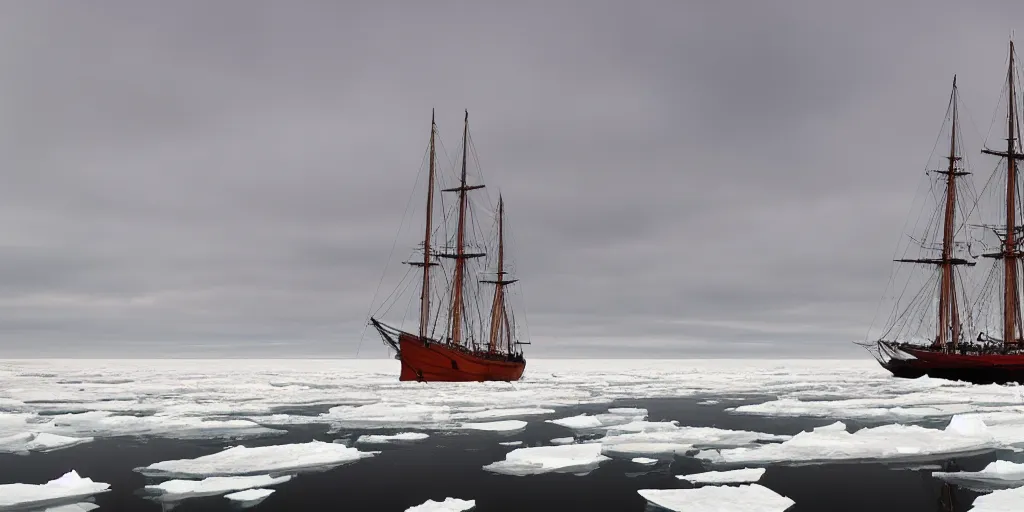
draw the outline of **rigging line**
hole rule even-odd
[[[357,344],[356,357],[358,358],[368,324],[367,320],[371,316],[372,308],[386,274],[403,227],[416,191],[415,183],[411,191],[394,240],[383,270],[366,315],[364,318],[364,324],[361,331],[358,346]],[[423,162],[429,159],[429,145],[424,151],[424,155],[421,160],[420,168],[417,174],[416,183],[418,183],[419,179],[423,172]]]
[[[886,286],[882,293],[864,339],[867,341],[881,311],[882,304],[893,283],[896,276],[898,265],[891,265],[889,278]],[[898,259],[900,244],[907,231],[912,213],[906,218],[892,256],[892,260]],[[934,155],[944,131],[941,127],[936,137],[929,157],[925,164],[927,170],[928,164]],[[952,105],[947,106],[946,119],[951,117]],[[924,209],[924,204],[918,214],[915,225],[919,222]],[[898,311],[898,303],[890,314],[889,318]],[[900,294],[901,299],[907,288],[905,284],[904,290]],[[904,258],[909,250],[909,245],[904,251]],[[922,185],[919,181],[918,189],[919,191]],[[918,192],[914,192],[916,197]]]

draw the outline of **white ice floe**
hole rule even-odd
[[[610,427],[637,422],[641,422],[647,418],[647,410],[640,408],[610,408],[607,413],[595,415],[582,414],[575,416],[552,420],[547,420],[547,422],[552,423],[575,430],[582,430],[595,429],[605,427]]]
[[[61,477],[43,484],[0,484],[0,511],[16,507],[21,508],[40,507],[53,504],[55,505],[62,501],[70,501],[83,498],[108,491],[110,486],[106,483],[94,482],[89,478],[81,478],[76,471],[72,470]]]
[[[301,471],[334,467],[377,454],[381,452],[365,452],[339,444],[314,441],[306,443],[256,447],[235,446],[217,453],[192,459],[173,460],[155,463],[135,470],[147,476],[158,476],[192,478],[199,478],[215,476],[239,476]]]
[[[522,445],[523,441],[519,440],[518,441],[500,442],[499,441],[499,445],[508,446],[515,446]]]
[[[500,473],[519,476],[552,472],[568,472],[582,474],[588,473],[594,469],[602,462],[610,459],[601,454],[601,446],[597,444],[574,444],[570,445],[533,447],[516,449],[506,454],[505,459],[483,467],[484,470]]]
[[[52,434],[31,432],[27,433],[17,434],[5,437],[0,437],[0,453],[14,453],[45,452],[57,450],[86,443],[93,441],[92,437],[79,438],[62,436]]]
[[[647,465],[653,465],[658,463],[658,459],[647,458],[641,457],[631,459],[631,461],[638,464]]]
[[[225,498],[242,506],[242,508],[247,508],[261,502],[276,491],[269,489],[257,488],[259,489],[249,489],[225,495]]]
[[[518,420],[506,420],[500,421],[474,423],[464,423],[459,427],[463,429],[500,432],[510,432],[522,430],[526,427],[527,423],[526,421]]]
[[[363,443],[370,444],[376,444],[396,442],[407,442],[418,441],[429,438],[429,434],[414,432],[403,432],[392,435],[361,435],[356,441],[357,444]]]
[[[603,445],[604,452],[608,454],[634,455],[641,454],[683,454],[693,449],[720,447],[731,447],[742,446],[760,442],[783,441],[791,437],[757,432],[730,430],[707,427],[680,427],[676,421],[658,422],[636,421],[628,424],[610,427],[605,437],[592,441]]]
[[[442,502],[438,502],[430,499],[422,504],[407,508],[405,512],[460,512],[469,510],[475,508],[475,500],[464,500],[449,497]]]
[[[982,471],[972,472],[965,471],[949,472],[935,471],[932,476],[959,486],[971,488],[977,490],[987,490],[1017,487],[1024,485],[1024,464],[1001,460],[988,464]]]
[[[714,400],[709,399],[709,400],[698,401],[698,405],[715,405],[720,403],[720,401],[718,400]]]
[[[783,443],[721,450],[717,452],[700,452],[697,457],[714,463],[737,464],[764,464],[800,462],[804,463],[877,460],[898,461],[928,460],[937,457],[959,454],[981,453],[1000,446],[1000,442],[992,436],[983,422],[975,418],[955,416],[944,430],[925,428],[920,426],[895,424],[862,429],[852,433],[848,432],[845,424],[840,422],[799,433]]]
[[[157,493],[165,501],[176,501],[190,498],[219,495],[230,492],[272,486],[287,482],[293,477],[289,475],[274,477],[267,475],[256,475],[254,476],[211,477],[199,481],[193,480],[169,480],[156,485],[146,485],[145,490],[152,493]]]
[[[99,506],[93,503],[87,502],[78,502],[80,503],[75,503],[44,508],[41,512],[89,512],[99,508]]]
[[[555,438],[550,440],[550,443],[554,445],[562,445],[571,444],[575,442],[575,438],[571,437],[564,437],[560,438]]]
[[[759,481],[762,476],[766,472],[766,468],[746,468],[726,471],[714,471],[684,475],[677,475],[676,479],[686,480],[692,483],[709,484],[740,483],[751,483]]]
[[[980,496],[976,498],[968,512],[1019,512],[1024,501],[1024,487],[1017,487],[1019,488],[997,490],[989,494]]]
[[[648,501],[658,506],[669,510],[681,512],[715,512],[732,511],[755,512],[783,512],[794,505],[794,501],[758,484],[736,486],[708,486],[692,489],[642,489],[637,492]]]

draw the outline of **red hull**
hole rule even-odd
[[[893,359],[882,365],[897,377],[915,378],[926,375],[933,377],[965,381],[982,384],[995,383],[1024,382],[1024,354],[968,354],[950,353],[900,346],[899,350],[913,355],[916,359],[903,360]]]
[[[525,360],[492,359],[450,347],[443,344],[424,339],[402,332],[398,337],[401,366],[400,381],[452,382],[515,381],[520,379],[525,369]]]

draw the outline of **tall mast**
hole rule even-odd
[[[453,284],[453,303],[451,313],[451,338],[453,343],[457,345],[461,343],[462,331],[463,288],[465,253],[464,243],[465,239],[465,215],[467,207],[467,156],[468,134],[468,109],[465,114],[462,163],[459,193],[459,212],[457,234],[457,242],[456,263]]]
[[[1024,158],[1022,154],[1017,152],[1016,98],[1015,85],[1015,53],[1013,40],[1011,41],[1008,74],[1007,152],[983,150],[984,153],[1005,157],[1007,161],[1006,210],[1006,231],[1003,241],[1002,251],[995,256],[1004,259],[1003,334],[1003,345],[1015,345],[1020,343],[1021,324],[1018,279],[1018,264],[1021,254],[1017,249],[1016,230],[1017,160]]]
[[[489,339],[488,351],[492,353],[496,350],[499,332],[505,319],[504,294],[504,258],[503,235],[503,199],[499,194],[498,215],[498,245],[497,268],[497,277],[491,314],[490,338]]]
[[[945,350],[948,342],[952,342],[954,347],[959,343],[960,333],[960,324],[955,292],[953,253],[953,247],[955,227],[956,181],[957,174],[956,163],[961,158],[956,155],[957,119],[957,95],[956,77],[954,76],[951,98],[952,119],[950,149],[948,158],[949,164],[946,174],[946,197],[941,264],[941,276],[939,310],[939,318],[937,342],[941,348]],[[946,338],[952,333],[952,341]]]
[[[433,199],[435,175],[435,137],[436,129],[434,113],[432,108],[431,130],[429,150],[429,165],[425,228],[423,247],[423,268],[419,333],[420,338],[427,338],[427,326],[430,314],[430,268],[433,264],[430,260],[431,250],[430,244],[432,228]]]

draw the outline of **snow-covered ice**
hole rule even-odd
[[[407,508],[405,512],[460,512],[470,510],[475,507],[475,500],[465,500],[448,497],[442,502],[438,502],[430,499],[422,504]]]
[[[760,442],[783,441],[791,437],[756,432],[720,429],[711,427],[691,427],[679,426],[677,421],[659,422],[635,421],[627,424],[609,427],[606,437],[587,442],[601,443],[605,453],[627,455],[650,454],[683,454],[693,449],[742,446]]]
[[[696,456],[713,463],[742,464],[801,463],[874,460],[901,461],[927,460],[943,456],[984,452],[1000,446],[1000,442],[994,438],[980,419],[955,416],[945,429],[934,429],[913,425],[892,424],[861,429],[853,433],[848,432],[845,424],[838,422],[799,433],[783,443],[701,452]]]
[[[935,477],[962,487],[966,487],[978,490],[989,490],[1024,486],[1024,464],[1002,460],[998,460],[990,463],[980,471],[974,472],[961,471],[953,472],[936,471],[931,474]]]
[[[521,430],[525,428],[527,424],[527,421],[517,420],[505,420],[503,421],[484,422],[474,423],[463,423],[460,427],[464,429],[499,432],[513,432]]]
[[[409,442],[427,439],[429,435],[424,433],[412,432],[402,432],[391,435],[361,435],[356,441],[357,444],[364,443],[369,444],[373,444],[397,442]]]
[[[766,472],[766,468],[745,468],[736,470],[720,471],[714,471],[684,475],[677,475],[676,478],[694,483],[707,484],[740,483],[751,483],[759,481],[762,476]]]
[[[231,492],[277,485],[289,481],[292,477],[288,475],[273,477],[269,475],[256,475],[254,476],[212,477],[201,480],[170,480],[154,485],[145,485],[145,491],[152,493],[157,493],[165,501],[176,501],[191,498],[207,496],[213,496]]]
[[[1024,501],[1024,486],[1010,489],[997,490],[989,494],[980,496],[976,498],[968,512],[1019,512]]]
[[[157,476],[191,478],[202,478],[214,476],[241,476],[310,470],[334,467],[378,454],[380,452],[365,452],[339,444],[313,441],[307,443],[253,447],[235,446],[216,453],[192,459],[173,460],[154,463],[135,470],[147,476]]]
[[[46,433],[26,432],[27,433],[16,434],[0,438],[0,453],[14,453],[45,452],[57,450],[93,441],[92,437],[75,438]]]
[[[658,459],[647,458],[641,457],[637,457],[632,459],[631,458],[631,462],[644,465],[653,465],[657,463]]]
[[[499,445],[508,446],[515,446],[522,445],[524,441],[518,440],[517,441],[499,442]]]
[[[109,484],[93,481],[89,478],[81,478],[76,471],[72,470],[58,478],[43,484],[27,484],[17,483],[0,485],[0,510],[15,508],[28,508],[32,506],[42,507],[48,505],[56,505],[63,501],[73,501],[107,491],[110,487]]]
[[[249,508],[261,502],[276,491],[269,489],[257,488],[259,489],[249,489],[225,495],[225,498],[237,504],[243,508]]]
[[[572,437],[563,437],[561,438],[555,438],[550,440],[550,443],[554,445],[561,445],[572,444],[576,440]]]
[[[755,512],[783,512],[794,505],[794,501],[758,484],[736,486],[707,486],[691,489],[642,489],[637,492],[648,501],[668,510],[683,512],[715,512],[732,511]]]
[[[552,472],[588,473],[594,469],[602,462],[610,459],[601,454],[601,444],[573,444],[550,446],[532,447],[516,449],[506,454],[505,459],[483,467],[484,470],[500,473],[519,476]]]

